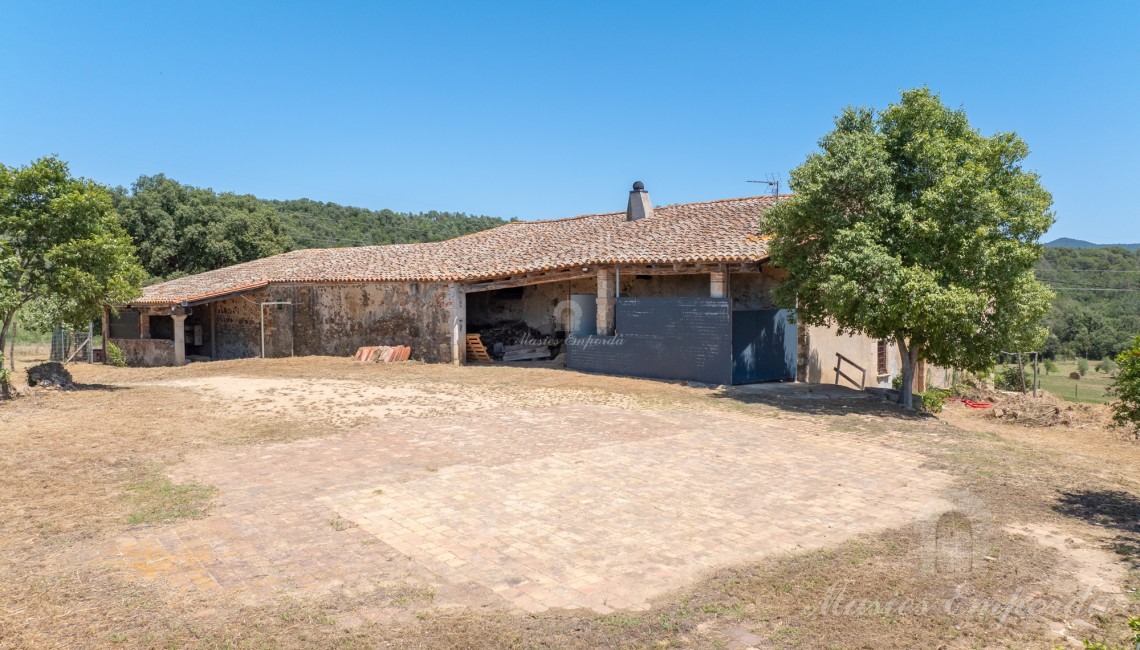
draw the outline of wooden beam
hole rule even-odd
[[[583,272],[578,269],[582,267],[578,267],[568,271],[545,272],[512,276],[505,279],[464,285],[463,289],[465,293],[479,292],[537,284],[566,281],[593,277],[594,272]]]

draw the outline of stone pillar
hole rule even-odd
[[[139,339],[151,339],[149,321],[150,315],[146,308],[142,308],[139,313]]]
[[[448,316],[448,327],[450,334],[450,353],[451,363],[455,365],[462,365],[466,359],[466,295],[461,284],[452,283],[448,285],[446,296],[446,312]]]
[[[598,335],[609,336],[615,334],[615,271],[611,268],[598,268],[597,273],[597,294],[596,298],[597,314],[596,327]]]
[[[710,273],[710,297],[715,298],[723,298],[727,297],[728,289],[728,271],[720,270]]]
[[[185,321],[187,317],[185,314],[173,314],[172,316],[174,327],[174,343],[175,365],[180,366],[185,365]]]

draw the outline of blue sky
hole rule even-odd
[[[643,179],[656,205],[760,194],[766,188],[744,182],[796,167],[846,104],[884,106],[903,89],[927,84],[952,106],[963,107],[982,132],[1016,130],[1033,150],[1027,164],[1053,193],[1058,221],[1048,237],[1069,236],[1101,242],[1140,241],[1140,210],[1134,197],[1140,172],[1140,3],[985,2],[981,3],[588,3],[253,3],[59,3],[4,3],[0,28],[0,161],[12,165],[52,152],[71,162],[74,172],[111,185],[128,185],[140,174],[164,173],[186,183],[273,198],[310,198],[373,208],[454,210],[533,220],[623,209],[630,183]]]

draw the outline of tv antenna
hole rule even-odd
[[[772,194],[774,198],[778,199],[780,194],[781,179],[780,175],[771,173],[767,175],[767,180],[747,180],[746,182],[752,183],[765,184],[772,188]]]

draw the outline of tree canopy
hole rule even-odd
[[[288,233],[299,247],[329,247],[415,243],[444,240],[502,225],[508,222],[499,218],[461,213],[432,211],[413,213],[402,213],[389,210],[372,210],[304,199],[291,200],[263,200],[277,211]]]
[[[1119,247],[1081,248],[1047,247],[1037,269],[1037,277],[1053,287],[1059,297],[1045,320],[1050,333],[1044,348],[1045,356],[1077,356],[1089,359],[1103,359],[1115,356],[1129,347],[1133,337],[1140,332],[1140,251],[1132,251]]]
[[[903,359],[902,403],[911,408],[914,367],[919,360],[965,369],[982,369],[992,364],[1000,350],[1030,349],[1046,336],[1041,323],[1054,294],[1034,277],[1034,266],[1041,254],[1039,239],[1052,223],[1051,198],[1036,175],[1021,169],[1029,148],[1014,132],[985,137],[970,125],[965,112],[948,108],[926,88],[902,92],[901,101],[880,111],[848,107],[836,120],[835,129],[819,140],[820,149],[790,174],[793,196],[777,204],[766,217],[772,261],[789,272],[789,278],[776,289],[777,300],[796,309],[798,321],[808,324],[833,324],[843,333],[860,333],[898,343]]]
[[[284,252],[294,247],[276,211],[251,195],[219,194],[209,189],[191,187],[160,174],[153,176],[140,176],[130,189],[116,188],[114,202],[124,226],[134,242],[146,271],[154,278],[167,278],[211,270]]]
[[[411,243],[443,240],[505,224],[504,219],[447,212],[400,213],[389,210],[377,211],[309,200],[270,200],[190,186],[161,175],[140,176],[130,189],[117,188],[114,203],[148,273],[156,280],[197,273],[274,255],[291,249]]]
[[[1116,362],[1119,367],[1119,371],[1109,391],[1116,399],[1112,404],[1114,422],[1117,426],[1130,428],[1134,437],[1140,438],[1140,336],[1136,336],[1132,341],[1130,347],[1122,351],[1117,357]]]
[[[90,180],[72,177],[67,164],[55,157],[45,157],[19,168],[0,166],[0,332],[1,351],[14,315],[21,308],[38,316],[32,324],[44,327],[62,323],[77,327],[84,326],[100,314],[104,305],[125,302],[137,296],[144,274],[135,256],[131,241],[120,225],[114,210],[110,191]]]

